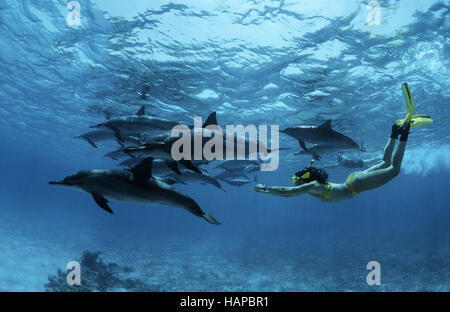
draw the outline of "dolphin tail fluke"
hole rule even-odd
[[[182,208],[199,217],[201,217],[205,219],[209,223],[217,225],[222,224],[216,220],[207,210],[202,210],[198,204],[191,198],[189,197],[185,197],[185,203],[186,204],[181,207]]]
[[[205,210],[203,213],[202,217],[207,221],[212,224],[216,225],[220,225],[221,223],[215,219],[212,215],[212,214],[209,213],[209,211]]]

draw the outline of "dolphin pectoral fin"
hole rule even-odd
[[[125,150],[126,147],[123,143],[123,142],[118,139],[116,135],[116,142],[122,147],[120,148],[124,148]]]
[[[85,140],[92,146],[95,148],[97,148],[97,145],[90,139]]]
[[[148,180],[152,177],[152,168],[153,158],[149,157],[147,158],[146,158],[141,162],[137,165],[130,169],[129,170],[133,175],[133,182],[136,184],[142,185],[146,184]]]
[[[124,142],[124,141],[123,137],[122,137],[119,129],[114,127],[115,128],[111,127],[110,129],[114,132],[114,135],[118,143],[121,144],[118,142]]]
[[[302,149],[306,151],[308,150],[306,146],[304,141],[302,139],[298,139],[299,144]]]
[[[315,153],[310,153],[312,154],[314,159],[316,160],[320,160],[321,158],[321,156],[319,154]]]
[[[102,196],[98,194],[94,193],[92,193],[93,198],[98,205],[99,206],[104,210],[111,214],[113,214],[113,213],[112,209],[108,206],[108,200],[106,199]]]
[[[177,161],[166,161],[166,165],[173,171],[179,175],[181,175],[181,171],[180,171],[176,162]]]
[[[181,164],[192,171],[197,172],[195,173],[203,174],[191,161],[182,159],[182,160],[179,161]]]

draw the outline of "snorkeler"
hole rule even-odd
[[[385,184],[394,178],[399,174],[410,129],[412,127],[428,124],[434,121],[427,115],[413,115],[414,109],[414,104],[411,92],[407,84],[403,82],[402,89],[407,106],[407,114],[405,119],[396,121],[392,127],[392,132],[389,140],[384,150],[384,155],[382,161],[378,164],[363,171],[357,171],[350,174],[344,183],[331,183],[327,181],[328,175],[325,170],[312,167],[314,160],[308,166],[301,170],[296,172],[292,179],[295,187],[269,186],[259,184],[254,187],[255,192],[265,193],[283,197],[290,197],[303,195],[308,193],[318,198],[322,201],[336,202],[349,199],[364,191],[375,189]],[[395,143],[400,135],[399,143],[394,153]]]
[[[338,153],[336,158],[336,162],[324,165],[325,168],[329,168],[333,169],[338,167],[353,168],[360,168],[365,169],[369,168],[372,164],[379,161],[381,159],[377,158],[369,159],[357,158],[353,158],[345,157],[342,153]]]

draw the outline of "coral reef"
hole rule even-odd
[[[134,272],[130,266],[121,266],[113,262],[104,262],[100,255],[99,251],[92,252],[88,251],[84,251],[80,261],[81,271],[81,286],[71,286],[67,284],[66,279],[67,273],[58,268],[57,275],[48,276],[48,283],[45,284],[45,290],[49,292],[90,292],[97,291],[101,292],[112,291],[163,291],[159,285],[152,284],[148,284],[138,278],[130,277],[130,274]]]

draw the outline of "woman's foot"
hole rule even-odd
[[[400,135],[401,130],[401,126],[395,123],[392,126],[392,130],[391,135],[390,137],[395,140],[397,140],[399,135]]]
[[[410,130],[410,127],[411,123],[409,122],[405,124],[400,128],[400,140],[398,141],[403,142],[401,141],[405,142],[407,141]]]
[[[396,140],[400,134],[400,141],[407,141],[410,129],[410,121],[402,126],[401,126],[396,123],[392,126],[391,138]]]

